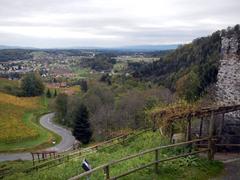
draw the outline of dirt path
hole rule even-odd
[[[216,154],[215,159],[218,160],[222,161],[224,164],[224,170],[222,174],[217,177],[211,180],[240,180],[240,154],[228,154],[222,153],[220,154]]]

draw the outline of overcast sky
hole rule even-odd
[[[208,35],[217,30],[240,23],[240,0],[0,0],[0,45],[13,45],[39,47],[43,48],[56,47],[67,47],[100,46],[104,47],[132,45],[148,45],[186,43],[198,37]]]

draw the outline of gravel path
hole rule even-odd
[[[212,179],[213,180],[240,180],[240,154],[228,154],[222,153],[224,154],[218,154],[216,155],[216,159],[222,161],[224,164],[224,170],[222,174],[217,177]]]
[[[58,152],[63,152],[68,150],[72,148],[72,146],[74,143],[75,139],[72,135],[70,131],[53,123],[52,121],[54,114],[55,113],[50,113],[45,115],[40,118],[40,124],[51,131],[52,131],[61,136],[62,137],[62,141],[60,143],[53,147],[44,150],[55,150]],[[31,160],[32,158],[30,153],[1,153],[0,156],[0,163],[1,161],[5,161],[20,160],[18,159],[25,160]]]

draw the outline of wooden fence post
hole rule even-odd
[[[199,134],[199,138],[203,137],[202,136],[202,132],[203,122],[203,117],[201,117],[200,124]]]
[[[187,119],[188,124],[187,127],[187,141],[191,141],[192,137],[191,139],[191,118],[192,120],[191,116],[188,116]]]
[[[173,140],[174,130],[174,126],[172,122],[170,129],[170,142],[171,144]]]
[[[59,154],[58,153],[57,157],[58,155],[59,163],[61,163],[61,159]],[[64,154],[63,157],[64,159]]]
[[[155,132],[157,128],[156,127],[156,119],[154,117],[153,124],[153,129],[152,127],[153,132]]]
[[[208,154],[208,158],[209,160],[213,160],[214,158],[214,144],[213,140],[214,124],[214,113],[212,110],[211,115],[211,116],[209,124],[209,134],[208,147],[209,149]]]
[[[222,119],[221,119],[219,131],[218,135],[221,136],[222,134],[223,129],[224,125],[224,121],[225,115],[223,112],[222,117]]]
[[[191,131],[191,123],[192,117],[189,115],[187,118],[187,124],[188,122],[187,127],[187,141],[191,141],[192,137],[191,136],[192,132]],[[189,148],[188,151],[191,152],[192,150],[192,144],[188,144],[187,147]]]
[[[110,179],[110,171],[109,166],[108,164],[105,168],[104,166],[104,170],[105,178],[106,180]]]
[[[155,162],[156,160],[155,167],[155,173],[159,174],[157,173],[159,173],[158,168],[159,163],[157,162],[159,159],[159,151],[157,148],[155,151]]]
[[[35,163],[34,154],[32,153],[31,152],[33,164],[34,167]]]
[[[40,162],[39,153],[37,153],[38,161],[39,162]]]

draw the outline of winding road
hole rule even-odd
[[[53,123],[52,120],[54,116],[54,113],[48,113],[50,114],[43,115],[40,119],[40,124],[47,129],[54,132],[62,137],[62,141],[58,144],[52,147],[43,150],[55,150],[58,152],[63,152],[71,149],[74,143],[75,139],[72,135],[71,131],[68,130],[64,128]],[[27,153],[1,153],[0,156],[0,162],[3,161],[7,161],[20,160],[18,159],[25,160],[30,160],[32,159],[31,154],[26,152]]]

